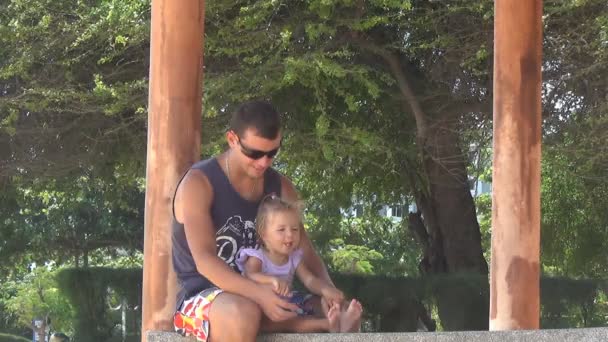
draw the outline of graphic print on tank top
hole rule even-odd
[[[229,218],[223,226],[216,232],[216,243],[218,256],[226,262],[231,267],[238,272],[238,268],[236,264],[236,257],[239,251],[243,248],[257,248],[255,226],[254,222],[246,220],[244,222],[240,216],[236,215]]]

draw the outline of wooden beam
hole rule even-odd
[[[539,323],[540,186],[541,130],[541,73],[542,51],[542,0],[495,0],[494,47],[493,151],[492,254],[490,278],[490,330],[539,329]]]
[[[149,96],[148,137],[146,181],[145,224],[142,304],[142,342],[146,340],[146,330],[173,330],[172,318],[175,309],[176,279],[172,266],[171,245],[172,198],[177,183],[182,175],[200,156],[203,42],[204,26],[204,0],[152,0]]]

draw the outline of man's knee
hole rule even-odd
[[[254,302],[246,298],[238,296],[233,296],[235,297],[226,303],[226,314],[233,323],[239,324],[241,320],[247,326],[259,324],[261,317],[261,310],[259,306]]]
[[[217,336],[217,340],[225,340],[221,337],[233,336],[238,334],[241,341],[253,340],[258,332],[261,318],[261,310],[256,303],[246,298],[236,295],[228,293],[221,293],[213,302],[211,306],[209,315],[210,321],[210,328],[212,336]]]

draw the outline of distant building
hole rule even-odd
[[[473,168],[468,172],[479,175],[475,177],[469,176],[469,187],[472,197],[476,198],[484,194],[491,194],[492,190],[492,186],[490,182],[486,182],[480,179],[479,174],[490,167],[491,163],[492,153],[491,147],[483,147],[474,143],[469,145],[469,164]],[[417,207],[413,199],[404,196],[401,203],[389,204],[383,205],[379,211],[379,216],[386,217],[393,219],[395,222],[399,222],[410,213],[417,211]],[[342,211],[345,217],[362,217],[364,213],[364,206],[361,204],[355,204],[350,208]]]
[[[407,214],[418,211],[415,203],[409,203],[411,204],[405,203],[397,204],[383,205],[379,211],[379,215],[383,217],[387,217],[392,219],[396,222],[400,222]],[[483,194],[491,193],[492,189],[491,183],[480,180],[471,179],[469,182],[471,195],[475,198]],[[363,205],[357,204],[344,212],[346,216],[353,217],[362,217],[364,210]]]

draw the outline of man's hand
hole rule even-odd
[[[283,321],[297,316],[296,312],[299,308],[296,304],[292,304],[281,298],[270,289],[266,287],[260,287],[260,294],[258,298],[258,303],[266,316],[273,321]]]
[[[274,292],[278,295],[284,297],[289,297],[291,293],[291,291],[288,283],[285,281],[278,278],[274,277],[272,281],[272,287]]]
[[[344,295],[341,291],[334,287],[329,285],[324,287],[321,291],[321,294],[323,298],[326,302],[329,308],[330,306],[336,305],[341,306],[341,305],[344,300]]]

